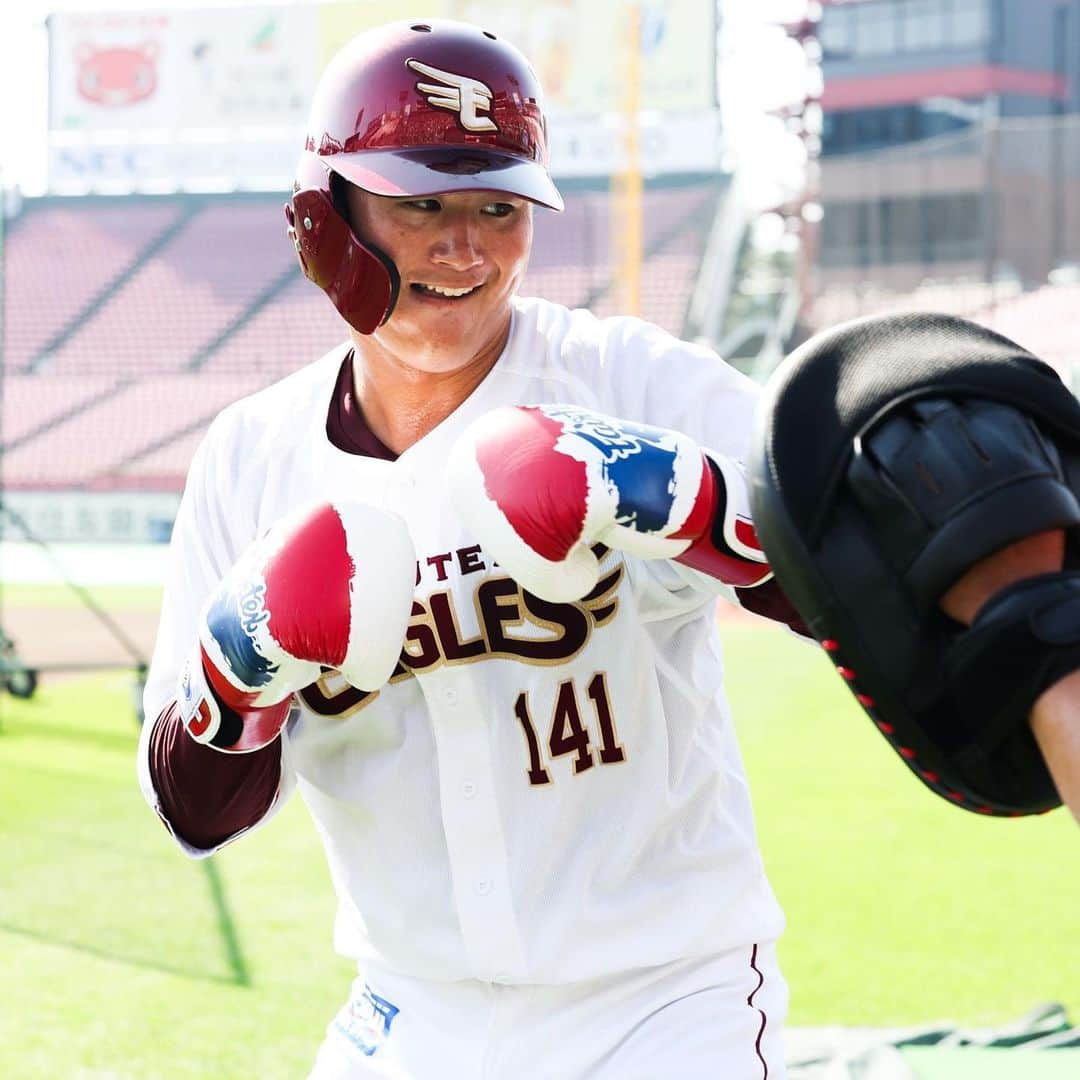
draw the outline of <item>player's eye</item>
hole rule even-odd
[[[420,199],[412,199],[402,200],[401,204],[406,208],[428,213],[433,213],[441,210],[441,204],[438,199],[430,198],[422,198]]]
[[[506,202],[495,202],[483,205],[482,212],[487,215],[502,218],[508,217],[518,209],[518,205]]]

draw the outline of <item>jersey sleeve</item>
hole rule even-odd
[[[286,733],[272,745],[276,763],[264,755],[215,755],[223,759],[208,781],[201,755],[169,753],[169,747],[189,748],[177,743],[172,706],[180,668],[195,646],[199,616],[206,598],[256,533],[256,498],[260,487],[244,474],[241,456],[230,452],[236,425],[227,411],[215,421],[194,455],[173,529],[157,636],[143,698],[145,720],[138,748],[137,771],[141,792],[184,851],[195,857],[207,856],[242,833],[271,819],[296,783],[289,762]],[[202,793],[232,807],[227,835],[196,816]]]
[[[635,318],[617,318],[605,321],[610,325],[599,359],[600,410],[620,418],[681,432],[693,438],[709,457],[743,465],[748,454],[755,409],[762,390],[758,384],[705,347],[679,340],[658,327]]]
[[[636,319],[620,318],[606,321],[611,324],[600,358],[601,391],[606,410],[617,416],[683,432],[698,441],[704,448],[739,462],[744,461],[748,450],[755,406],[762,390],[758,384],[705,347],[679,340],[660,328]]]
[[[606,320],[599,354],[599,408],[616,416],[690,434],[707,452],[743,464],[746,460],[760,386],[706,347],[682,341],[656,326],[631,317]],[[675,603],[685,603],[688,595],[703,600],[723,598],[805,635],[802,621],[773,578],[753,588],[731,589],[712,576],[672,560],[653,560],[643,565],[654,586],[666,591]]]
[[[157,811],[171,833],[192,853],[211,853],[264,820],[279,798],[282,768],[282,743],[278,739],[252,752],[243,754],[226,754],[193,740],[185,730],[176,702],[169,703],[150,728],[148,770],[157,798]]]

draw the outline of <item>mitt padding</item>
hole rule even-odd
[[[858,320],[814,337],[785,361],[768,383],[759,408],[749,467],[755,528],[778,581],[857,699],[908,767],[933,791],[957,805],[983,814],[1014,815],[1042,812],[1061,804],[1031,731],[1027,713],[1040,692],[1080,663],[1080,407],[1052,370],[1013,343],[975,324],[949,316],[915,313]],[[1016,540],[1055,527],[1066,529],[1066,570],[1012,586],[983,607],[970,630],[947,617],[937,606],[942,593],[973,564]]]

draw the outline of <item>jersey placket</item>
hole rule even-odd
[[[478,696],[460,672],[443,670],[419,677],[432,719],[437,752],[442,816],[451,867],[456,906],[466,949],[476,978],[499,982],[525,975],[525,956],[514,907],[505,840],[497,802],[489,733]]]

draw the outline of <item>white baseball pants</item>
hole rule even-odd
[[[782,1029],[789,995],[770,943],[577,984],[516,987],[482,982],[432,983],[370,969],[355,982],[351,998],[330,1025],[309,1080],[436,1080],[783,1080],[785,1074]]]

